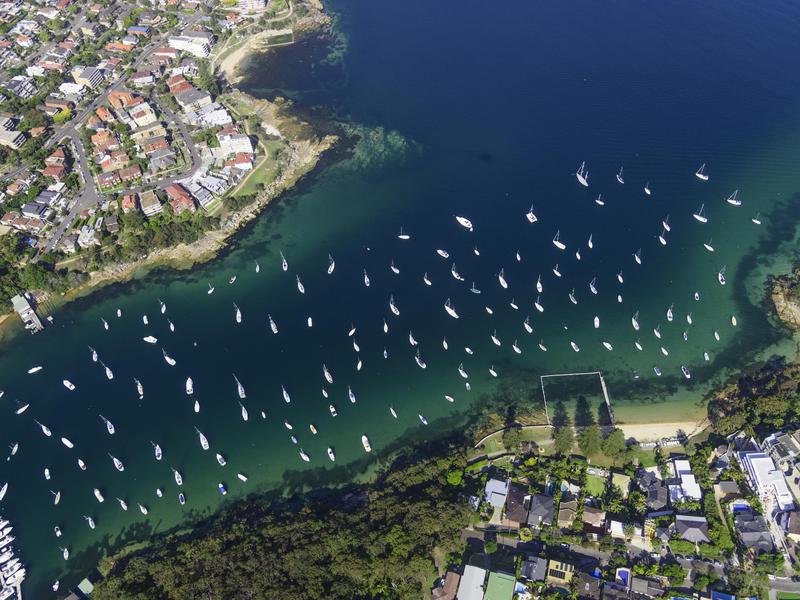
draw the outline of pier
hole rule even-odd
[[[25,328],[31,331],[31,333],[37,333],[43,329],[43,325],[31,303],[25,295],[16,295],[11,299],[14,310],[17,312],[24,324]]]
[[[540,383],[546,416],[548,425],[552,425],[549,414],[546,397],[545,386],[545,378],[551,378],[573,377],[584,376],[598,376],[601,384],[601,388],[612,426],[615,421],[607,386],[601,371],[594,371],[592,372],[583,372],[563,373],[540,375]]]

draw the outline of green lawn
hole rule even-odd
[[[627,498],[629,490],[630,481],[630,477],[624,474],[618,473],[612,473],[612,483],[619,489],[622,494],[623,498]]]
[[[601,497],[605,489],[606,480],[602,478],[595,475],[587,475],[587,477],[585,489],[586,493],[591,495],[595,497]]]
[[[778,600],[800,600],[800,593],[778,592],[777,595]]]

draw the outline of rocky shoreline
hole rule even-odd
[[[792,273],[785,275],[771,278],[769,283],[770,287],[770,296],[774,306],[777,318],[785,325],[794,330],[800,330],[800,267],[795,267]]]

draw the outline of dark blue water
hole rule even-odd
[[[259,61],[243,88],[271,97],[279,93],[327,107],[371,133],[352,159],[330,168],[262,216],[224,257],[190,273],[157,272],[101,292],[56,314],[57,325],[35,338],[20,337],[4,347],[0,368],[6,424],[0,443],[21,442],[20,454],[0,466],[0,480],[11,482],[4,513],[14,521],[35,598],[57,576],[69,584],[79,579],[109,550],[211,513],[221,505],[216,484],[226,482],[229,500],[253,491],[294,491],[360,476],[391,447],[460,425],[462,412],[501,385],[535,388],[540,374],[604,370],[620,422],[691,419],[703,415],[702,394],[737,368],[778,348],[784,339],[757,305],[764,272],[784,265],[782,243],[794,234],[795,165],[799,156],[800,76],[796,70],[798,9],[794,4],[594,3],[377,3],[337,1],[332,6],[346,51],[339,63],[320,65],[321,43],[311,40]],[[248,422],[241,421],[233,372],[247,388]],[[115,372],[111,383],[88,357],[90,343]],[[192,375],[201,409],[196,416],[183,390],[185,378]],[[182,472],[188,506],[180,508],[170,466]],[[573,174],[583,160],[590,166],[590,189],[581,188]],[[673,226],[665,248],[655,239],[667,214]],[[537,275],[542,274],[544,314],[533,307]],[[417,368],[408,334],[412,331],[428,368]],[[468,216],[476,225],[471,233],[456,225],[453,214]],[[704,202],[710,222],[702,226],[690,216]],[[705,184],[693,176],[700,163],[707,163],[711,179]],[[723,201],[737,187],[744,206],[734,208]],[[211,451],[201,451],[194,426],[209,436]],[[118,432],[109,437],[97,413],[112,419]],[[14,417],[15,399],[32,403],[28,413]],[[442,305],[449,296],[461,318],[448,318]],[[31,417],[53,428],[54,439],[44,438]],[[367,459],[359,440],[368,433],[375,451]],[[107,451],[125,461],[125,473],[115,472]],[[149,440],[161,443],[165,459],[156,463]],[[557,229],[568,248],[562,253],[550,242]],[[143,380],[146,398],[138,401],[132,377]],[[523,216],[532,203],[540,221],[531,226]],[[471,379],[469,392],[456,369],[462,361]],[[179,362],[170,368],[160,356],[161,345]],[[511,288],[502,290],[495,276],[503,267]],[[325,274],[328,252],[338,261],[333,276]],[[49,489],[61,489],[64,500],[53,508]],[[101,488],[107,500],[100,506],[92,497],[92,487]],[[280,271],[279,249],[290,259],[289,273]],[[69,452],[56,439],[63,434],[77,443]],[[459,283],[449,274],[453,261],[467,282]],[[59,384],[66,376],[79,386],[72,394]],[[389,295],[394,294],[401,316],[388,312]],[[720,287],[716,274],[724,264],[729,284]],[[323,362],[334,374],[333,386],[322,379]],[[642,331],[634,332],[629,319],[638,310]],[[279,335],[269,333],[267,313],[278,322]],[[243,324],[234,324],[233,302],[243,311]],[[122,513],[113,496],[125,498],[132,510]],[[57,548],[66,544],[73,555],[65,564]],[[613,176],[623,164],[627,183],[619,185]],[[46,365],[37,376],[24,375],[32,364]],[[395,237],[401,225],[413,236],[408,242]],[[94,516],[97,530],[86,528],[82,514]],[[298,294],[294,275],[301,275],[307,294]],[[535,328],[531,336],[521,327],[526,314]],[[335,466],[324,456],[329,445],[337,451]],[[213,453],[224,453],[229,466],[217,466]],[[691,382],[681,377],[680,364],[692,368]],[[136,511],[137,501],[149,506],[148,519]],[[673,303],[676,319],[668,324],[664,312]],[[155,347],[141,341],[148,333],[160,338]],[[168,304],[166,317],[158,314],[158,297]],[[359,398],[355,406],[346,399],[349,385]],[[717,251],[708,254],[701,244],[711,238]],[[307,465],[298,458],[299,446],[312,457]],[[281,384],[291,393],[291,405],[281,399]],[[75,466],[78,455],[90,466],[84,473]],[[51,533],[55,523],[65,532],[59,541]],[[49,483],[41,475],[46,464],[54,474]],[[449,261],[435,254],[436,247],[449,251]],[[493,364],[501,376],[495,381],[487,372]],[[502,347],[493,346],[489,336],[496,331]],[[372,281],[368,289],[362,282],[365,267]],[[642,267],[631,258],[642,247]],[[468,293],[473,280],[483,294]],[[579,304],[566,299],[574,287]],[[592,201],[602,191],[606,206]],[[661,325],[661,342],[650,330]],[[750,222],[759,211],[764,225]],[[421,427],[419,412],[432,423]]]

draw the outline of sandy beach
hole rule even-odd
[[[640,442],[651,442],[658,441],[663,438],[674,438],[679,431],[689,436],[700,431],[708,424],[705,419],[701,421],[688,421],[661,423],[646,423],[618,424],[618,426],[624,433],[627,438],[632,438]]]

